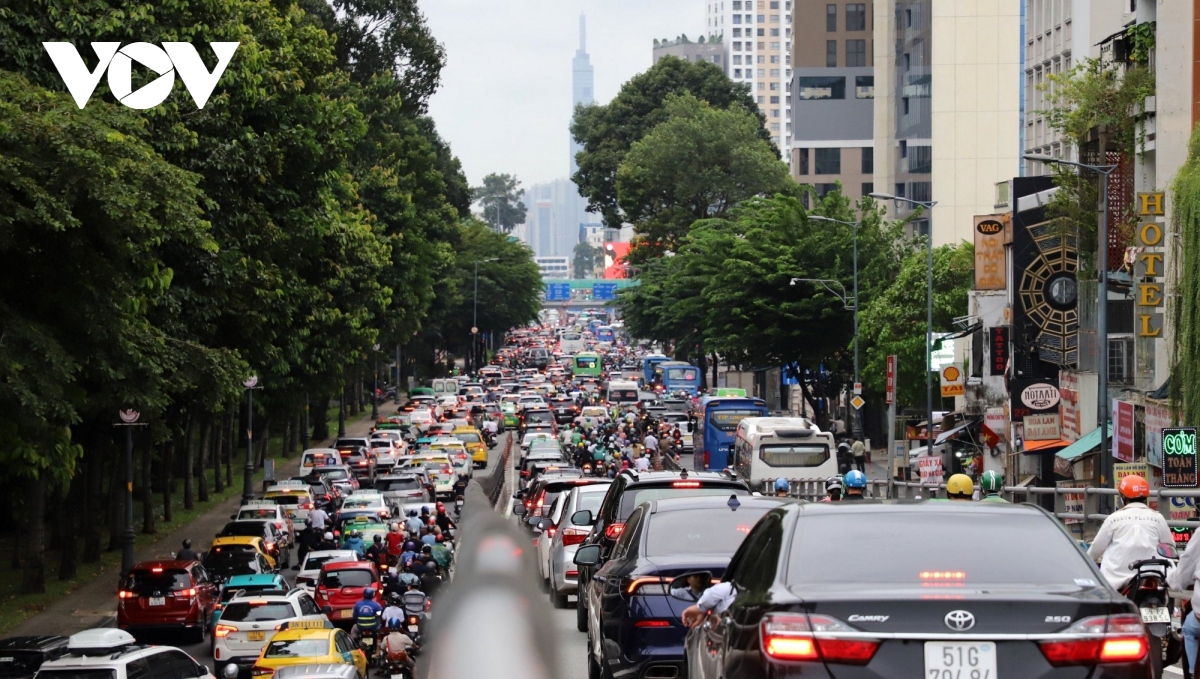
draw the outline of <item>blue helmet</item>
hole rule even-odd
[[[394,617],[387,621],[387,628],[393,630],[400,630],[402,627],[401,619]]]
[[[774,483],[774,487],[776,491],[788,491],[790,488],[790,484],[788,480],[781,478],[777,478]]]
[[[847,472],[844,479],[846,488],[863,489],[867,486],[867,480],[865,475],[863,472],[856,470],[852,470]]]

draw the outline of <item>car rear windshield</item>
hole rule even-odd
[[[365,587],[375,583],[371,571],[361,568],[349,569],[332,570],[321,574],[320,584],[330,588],[353,587]]]
[[[744,507],[735,512],[723,507],[711,509],[693,509],[678,511],[661,512],[650,516],[647,528],[647,546],[646,557],[697,554],[733,554],[759,518],[768,511],[768,507]]]
[[[481,443],[481,439],[479,435],[472,432],[455,434],[454,437],[465,444]]]
[[[133,570],[126,579],[124,589],[140,594],[152,591],[182,590],[190,588],[192,584],[190,575],[185,570],[167,570],[160,572],[154,572],[150,570]]]
[[[239,520],[261,519],[274,520],[277,515],[277,510],[273,509],[244,509],[239,512],[238,517]]]
[[[307,638],[305,639],[277,640],[269,642],[263,657],[279,657],[283,658],[306,657],[317,657],[329,655],[330,641],[325,638]]]
[[[825,444],[797,444],[772,444],[762,445],[760,451],[760,458],[769,465],[779,467],[819,467],[831,458],[828,448]]]
[[[338,456],[330,453],[310,453],[305,455],[301,465],[308,466],[320,466],[338,463]]]
[[[326,478],[334,481],[347,479],[348,477],[346,470],[340,469],[325,471],[322,472],[322,476]]]
[[[217,537],[244,536],[257,537],[261,537],[265,531],[261,522],[255,521],[239,521],[227,523]]]
[[[221,620],[235,622],[253,622],[281,620],[296,617],[292,605],[288,602],[270,602],[248,601],[246,602],[235,602],[227,604],[221,612]]]
[[[732,486],[725,484],[716,485],[695,481],[676,481],[660,484],[635,486],[626,490],[621,497],[616,520],[625,521],[638,505],[644,502],[668,498],[710,496],[749,495],[744,486]]]
[[[34,651],[7,650],[0,653],[0,677],[31,676],[36,672],[42,663],[46,659],[42,653]]]
[[[382,491],[395,491],[418,490],[423,487],[418,479],[410,477],[401,479],[392,479],[376,480],[375,489]]]
[[[116,675],[115,670],[109,669],[80,669],[44,669],[37,673],[39,677],[47,677],[51,679],[115,679]]]
[[[300,504],[301,496],[296,494],[290,494],[286,495],[268,496],[266,499],[279,505],[295,505]]]
[[[893,506],[867,515],[850,514],[801,517],[793,540],[787,583],[806,586],[869,581],[876,585],[889,585],[945,588],[1008,585],[1028,587],[1045,585],[1080,586],[1085,582],[1095,584],[1095,577],[1078,547],[1045,517],[1004,512],[1000,514],[906,512]],[[987,549],[964,549],[948,535],[961,535],[964,526],[969,526],[970,533],[981,538]],[[871,525],[871,540],[856,539],[865,524]],[[855,559],[844,559],[848,547],[857,555]],[[877,568],[885,562],[888,568]]]

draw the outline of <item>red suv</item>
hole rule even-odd
[[[364,561],[336,561],[323,564],[318,577],[314,597],[317,603],[325,611],[329,619],[339,626],[349,627],[353,625],[353,606],[362,599],[363,590],[368,587],[373,587],[379,592],[380,579],[375,563]]]
[[[135,565],[126,577],[119,590],[117,622],[119,628],[127,631],[153,629],[180,629],[188,631],[197,641],[202,641],[212,618],[212,612],[219,595],[218,588],[200,563],[192,561],[165,560],[144,562]]]

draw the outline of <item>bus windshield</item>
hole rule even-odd
[[[698,370],[694,368],[671,368],[667,370],[667,379],[672,380],[678,380],[691,382],[698,380]]]

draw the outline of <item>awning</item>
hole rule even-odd
[[[1057,453],[1057,457],[1063,458],[1069,460],[1073,460],[1085,454],[1090,452],[1101,445],[1099,428],[1097,428],[1087,434]],[[1107,429],[1108,438],[1112,436],[1112,423],[1109,421]]]
[[[982,420],[975,419],[964,423],[954,427],[947,431],[937,435],[935,439],[935,445],[939,445],[956,436],[971,426],[978,425]]]
[[[1024,441],[1023,453],[1044,452],[1048,452],[1054,450],[1058,450],[1070,446],[1071,442],[1060,439],[1056,440],[1046,440]]]

